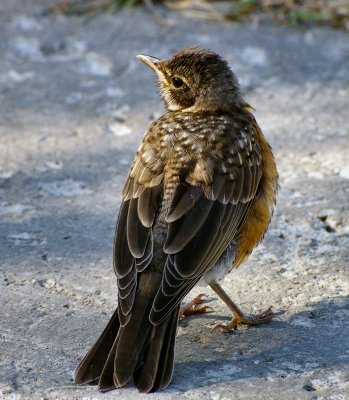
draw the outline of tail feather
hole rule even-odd
[[[153,328],[154,334],[150,343],[143,357],[143,365],[133,374],[134,382],[139,391],[144,392],[156,391],[160,388],[166,387],[170,382],[172,377],[174,356],[174,348],[176,331],[178,320],[179,307],[178,308],[161,324]]]
[[[175,341],[179,316],[180,307],[171,314],[171,320],[168,326],[168,336],[166,335],[167,340],[164,343],[162,350],[158,367],[158,371],[154,385],[151,391],[156,391],[162,388],[166,388],[170,383],[172,379],[174,363],[174,359]]]
[[[114,341],[115,337],[120,325],[117,310],[113,314],[109,322],[98,339],[76,368],[74,372],[74,379],[76,383],[81,384],[91,383],[99,379]]]
[[[110,390],[115,389],[114,378],[113,380],[114,364],[114,360],[116,351],[117,343],[117,336],[116,336],[112,347],[109,353],[103,369],[100,378],[98,382],[98,389],[103,392],[109,391]]]
[[[135,384],[140,391],[145,392],[154,391],[166,387],[170,382],[173,370],[175,338],[179,311],[179,306],[161,324],[154,326],[149,320],[149,314],[153,300],[142,296],[137,296],[132,312],[132,317],[125,327],[120,327],[117,309],[98,340],[76,368],[75,375],[75,382],[79,384],[96,382],[100,391],[106,391],[123,386],[133,378]]]
[[[165,333],[168,325],[168,321],[160,326],[154,328],[153,337],[151,342],[145,352],[143,356],[143,362],[138,369],[134,374],[134,382],[138,389],[142,392],[146,392],[150,391],[154,384],[158,369],[158,365],[160,360],[161,351],[165,337]]]
[[[150,337],[152,325],[149,320],[149,314],[152,303],[149,298],[138,295],[136,298],[132,312],[132,316],[128,324],[121,328],[118,334],[116,352],[114,360],[114,380],[115,386],[120,387],[124,386],[131,379],[139,361],[142,352]]]

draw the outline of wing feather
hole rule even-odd
[[[174,193],[169,212],[166,218],[166,222],[170,223],[175,221],[181,218],[185,214],[192,209],[193,209],[198,200],[203,196],[202,189],[198,186],[193,186],[185,183],[177,186],[177,187]]]
[[[190,211],[182,217],[171,223],[168,228],[167,239],[164,246],[164,251],[168,254],[172,254],[177,253],[184,248],[203,226],[207,218],[214,203],[203,196],[201,198]]]
[[[141,220],[138,215],[138,206],[139,198],[132,198],[130,202],[128,210],[127,221],[126,233],[128,245],[130,251],[133,257],[138,259],[143,257],[150,237],[151,231],[150,229],[142,224]]]
[[[228,173],[215,172],[211,186],[200,185],[188,188],[185,183],[178,186],[174,197],[177,201],[173,208],[174,210],[179,203],[178,199],[185,199],[191,197],[188,192],[195,193],[195,200],[192,207],[188,208],[189,201],[186,205],[184,213],[171,214],[167,238],[164,249],[168,256],[161,285],[154,300],[150,318],[154,324],[160,323],[177,304],[184,295],[188,293],[202,275],[214,265],[231,242],[236,239],[240,229],[246,219],[253,199],[257,192],[261,176],[260,160],[257,151],[251,164],[246,162],[240,163],[241,154],[236,156],[237,160],[230,169],[221,167],[218,171],[228,171]]]
[[[156,215],[159,202],[162,192],[162,187],[160,184],[161,180],[157,186],[146,188],[138,200],[137,205],[137,215],[140,221],[143,226],[149,228],[153,225]]]
[[[127,239],[127,233],[126,231],[128,212],[130,200],[126,200],[128,201],[123,201],[120,207],[116,230],[114,242],[114,270],[118,278],[122,278],[127,275],[131,271],[134,264],[134,259],[130,251]]]
[[[120,320],[122,325],[128,322],[131,315],[140,274],[153,262],[154,250],[153,228],[160,214],[163,219],[160,224],[167,223],[167,233],[163,249],[157,244],[156,253],[163,251],[160,259],[164,259],[164,266],[157,266],[162,275],[160,286],[155,296],[149,318],[153,324],[159,324],[172,311],[203,275],[207,271],[213,266],[233,241],[238,239],[239,232],[247,217],[261,179],[261,153],[258,143],[243,133],[236,132],[235,139],[229,139],[228,153],[216,157],[209,154],[192,161],[193,167],[181,175],[181,182],[177,183],[171,195],[171,202],[165,206],[163,201],[167,187],[163,166],[157,170],[154,166],[162,163],[154,156],[154,150],[149,150],[143,157],[137,154],[123,191],[123,201],[120,208],[114,246],[114,267],[118,279]]]
[[[138,275],[148,267],[152,260],[154,243],[152,231],[153,225],[160,206],[162,194],[162,176],[152,176],[147,172],[143,173],[142,164],[139,160],[135,163],[137,172],[137,176],[134,178],[131,171],[125,184],[123,194],[124,198],[120,207],[114,242],[114,269],[118,279],[118,313],[121,326],[125,326],[130,320],[137,290],[138,280]],[[150,181],[151,187],[146,187],[136,180],[138,175],[144,180],[146,177]]]

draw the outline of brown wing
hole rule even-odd
[[[246,135],[241,135],[245,142],[238,135],[226,156],[213,160],[209,158],[209,169],[205,165],[205,160],[198,160],[175,190],[167,217],[168,227],[167,237],[163,251],[168,255],[164,267],[161,285],[154,300],[150,320],[155,324],[159,324],[190,290],[206,271],[212,267],[237,234],[246,217],[252,200],[256,194],[261,176],[261,157],[259,145],[248,140]],[[142,158],[138,154],[132,167],[123,192],[123,201],[120,208],[114,244],[114,268],[118,278],[119,300],[119,316],[121,325],[125,325],[130,318],[137,286],[137,277],[151,262],[153,255],[153,243],[152,228],[163,197],[163,175],[160,168],[151,168],[151,164],[142,162]],[[206,179],[209,170],[212,170],[211,182],[207,184],[203,183]]]
[[[162,175],[157,175],[151,172],[141,163],[140,159],[137,155],[126,182],[123,194],[123,200],[121,204],[116,229],[114,243],[114,269],[118,279],[118,302],[119,306],[118,310],[120,323],[123,327],[129,321],[135,297],[137,286],[137,275],[141,272],[148,266],[152,259],[153,253],[153,241],[152,228],[161,199],[162,195]]]
[[[211,186],[193,186],[187,183],[180,184],[176,189],[167,219],[169,223],[167,239],[163,250],[168,254],[161,285],[154,301],[150,317],[151,321],[158,325],[192,288],[205,272],[213,266],[227,247],[236,236],[247,215],[253,199],[256,195],[261,177],[261,157],[259,145],[255,143],[253,147],[248,144],[249,151],[237,141],[233,150],[229,165],[225,159],[217,168]]]

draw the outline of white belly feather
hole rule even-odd
[[[198,283],[199,286],[206,286],[210,283],[214,281],[218,281],[222,280],[225,276],[231,269],[233,263],[235,259],[237,243],[233,241],[224,252],[213,267],[204,274]]]

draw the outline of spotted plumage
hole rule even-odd
[[[166,387],[171,379],[173,367],[174,341],[180,304],[183,298],[199,281],[208,283],[234,312],[235,305],[231,306],[217,282],[232,268],[238,266],[261,240],[268,226],[274,207],[277,188],[277,173],[272,153],[251,111],[251,107],[244,101],[235,76],[226,63],[215,53],[198,47],[181,50],[168,60],[158,60],[143,56],[139,57],[157,73],[166,108],[166,113],[153,123],[145,134],[130,169],[123,192],[123,198],[119,213],[114,245],[114,268],[118,281],[118,308],[102,335],[77,368],[75,378],[78,383],[97,381],[101,390],[124,386],[132,377],[139,390],[147,392]]]

